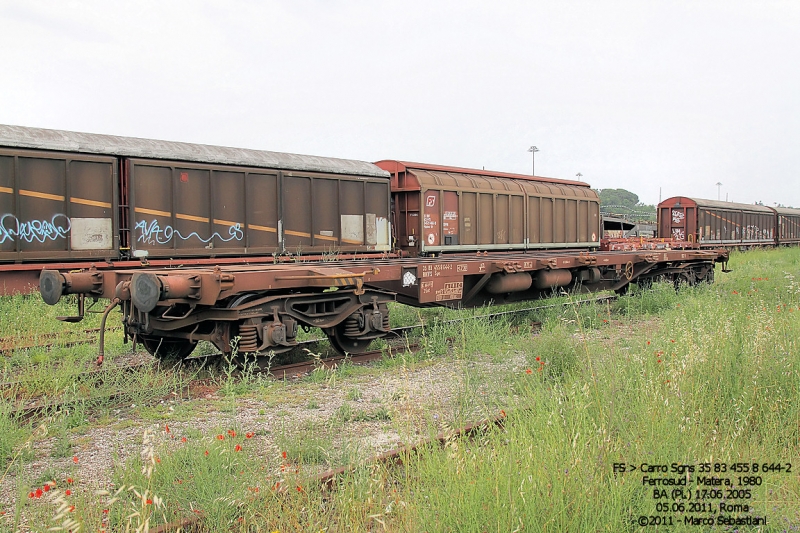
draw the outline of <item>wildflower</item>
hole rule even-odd
[[[65,489],[65,493],[64,491],[65,496],[69,496],[71,495],[71,491],[72,490],[68,489],[66,491]]]
[[[209,455],[209,451],[207,450],[205,450],[204,455],[207,456]]]
[[[166,433],[170,433],[170,429],[168,425],[166,423],[165,426],[165,431]]]
[[[608,320],[607,319],[603,319],[604,324],[605,323],[608,323]]]
[[[78,456],[75,456],[71,459],[74,461],[72,462],[76,464],[80,461],[79,460]]]
[[[224,440],[224,435],[220,434],[219,434],[216,436],[217,440]]]
[[[649,345],[651,344],[649,340],[647,342],[646,340],[646,345],[650,346]]]
[[[282,452],[282,457],[284,460],[287,459],[287,452],[285,451]]]
[[[671,344],[672,343],[675,343],[675,340],[674,339],[670,339]]]
[[[538,355],[535,359],[536,361],[540,361],[540,357]]]
[[[532,372],[533,371],[529,368],[525,370],[526,375],[527,374],[531,374]]]
[[[732,290],[732,294],[736,295],[740,294],[738,292],[734,290],[733,292]]]
[[[657,363],[661,363],[661,359],[659,359],[658,358]]]
[[[156,463],[160,464],[161,462],[161,461],[160,457],[156,457],[155,459]]]
[[[188,442],[187,441],[187,439],[185,436],[181,438],[181,442],[184,443]]]
[[[234,438],[236,436],[236,432],[233,430],[231,429],[227,431],[228,435],[232,438]]]
[[[66,481],[68,484],[72,484],[73,483],[73,479],[69,477],[68,477]]]
[[[302,486],[298,485],[296,488],[297,491],[302,493],[303,491],[303,490]]]
[[[32,498],[31,499],[35,497],[35,496],[34,492],[30,492],[28,496],[30,497],[28,498]]]
[[[109,510],[107,509],[103,509],[102,512],[104,514],[108,514],[109,512]]]
[[[147,499],[146,501],[146,505],[152,505],[153,502],[152,499]]]
[[[43,487],[43,491],[46,492],[48,492],[50,490],[50,486],[49,484],[45,484]]]
[[[254,432],[247,432],[245,436],[247,439],[251,439],[254,435]]]
[[[72,505],[67,509],[69,513],[70,512],[74,512],[75,508],[75,507],[76,506]]]
[[[43,494],[43,492],[41,488],[37,488],[35,492],[35,498],[40,498]]]
[[[237,443],[234,449],[235,452],[240,452],[242,449],[241,445]]]
[[[500,412],[501,417],[505,418],[507,416],[504,410],[501,409]]]

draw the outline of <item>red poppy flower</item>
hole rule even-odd
[[[236,445],[234,449],[235,452],[240,452],[242,449],[241,445],[237,444]]]
[[[187,442],[187,438],[186,437],[182,437],[181,440],[182,443],[186,443]]]
[[[165,424],[165,431],[166,433],[170,433],[170,429],[168,425]]]
[[[75,508],[75,506],[73,505],[68,508],[68,512],[74,512]]]
[[[287,459],[287,452],[285,451],[282,452],[282,457],[283,459]]]
[[[236,436],[236,432],[235,431],[231,429],[232,430],[228,430],[227,433],[231,438],[234,438]]]
[[[71,490],[67,489],[64,494],[67,496],[70,496],[71,494]]]
[[[205,450],[204,455],[207,456],[209,455],[209,451],[207,450]]]
[[[29,494],[29,498],[34,498],[35,496],[34,492],[30,492]]]
[[[650,341],[648,341],[647,340],[646,345],[650,345]]]
[[[73,479],[71,478],[67,478],[67,480],[66,480],[68,484],[72,484],[73,483]]]
[[[109,510],[107,509],[103,509],[102,512],[104,514],[108,514],[109,512]]]
[[[146,505],[152,505],[153,502],[152,499],[147,499],[146,501]]]
[[[303,492],[303,490],[302,486],[298,485],[296,488],[297,491],[299,492]]]
[[[608,320],[607,319],[603,319],[604,324],[605,323],[608,323]]]
[[[220,434],[215,437],[219,440],[224,440],[224,435]]]
[[[536,361],[540,361],[540,357],[538,355],[535,359]]]
[[[254,435],[254,432],[247,432],[245,436],[247,439],[251,439]]]
[[[73,462],[77,464],[79,461],[79,460],[78,456],[74,456],[72,460],[73,460]]]
[[[35,498],[40,498],[43,494],[43,492],[41,488],[37,488],[35,492]]]
[[[525,370],[526,375],[527,374],[531,374],[532,372],[533,371],[529,368]]]
[[[46,492],[48,492],[50,490],[50,486],[49,484],[45,484],[43,487],[43,491]]]
[[[500,415],[505,418],[506,416],[506,414],[504,410],[500,410]]]

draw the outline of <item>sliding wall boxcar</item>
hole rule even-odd
[[[389,180],[385,178],[331,173],[320,173],[192,163],[133,159],[127,161],[133,217],[132,255],[139,257],[176,257],[290,253],[295,255],[346,252],[388,251],[389,247]]]
[[[32,261],[100,258],[113,258],[117,256],[117,213],[115,199],[117,195],[117,170],[116,159],[112,157],[11,148],[0,148],[0,261]]]
[[[682,197],[672,197],[661,202],[658,207],[658,220],[659,236],[692,243],[698,246],[708,246],[729,245],[733,246],[750,245],[773,245],[777,236],[775,210],[765,206]]]
[[[394,227],[399,246],[413,254],[467,251],[594,247],[599,246],[600,232],[599,197],[586,183],[487,171],[388,160],[375,163],[392,174],[392,189],[394,196]]]
[[[774,208],[778,218],[778,240],[780,244],[795,244],[800,243],[800,209],[790,208]]]

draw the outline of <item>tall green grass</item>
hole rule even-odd
[[[672,515],[676,521],[670,532],[708,530],[683,524],[678,513],[658,513],[652,487],[642,485],[642,472],[614,473],[613,464],[793,463],[793,473],[761,473],[763,482],[745,502],[753,515],[768,516],[769,526],[758,531],[782,531],[800,527],[800,305],[800,250],[787,249],[734,254],[729,263],[735,272],[717,275],[717,283],[675,291],[671,284],[658,284],[648,291],[634,291],[613,304],[573,305],[541,311],[530,317],[542,321],[541,331],[532,332],[522,320],[471,320],[458,324],[443,324],[453,311],[426,314],[426,334],[420,354],[398,356],[372,372],[408,371],[418,365],[451,364],[460,378],[452,406],[421,405],[419,418],[430,425],[419,434],[435,434],[442,426],[442,416],[450,427],[503,412],[508,415],[502,428],[492,428],[472,439],[460,438],[404,456],[401,465],[365,465],[342,477],[330,492],[310,479],[317,469],[363,458],[357,444],[337,443],[341,451],[323,450],[346,425],[360,423],[354,407],[336,412],[328,422],[294,433],[278,428],[277,449],[262,449],[238,427],[233,437],[224,427],[208,434],[165,435],[144,447],[148,452],[116,470],[115,485],[127,488],[116,497],[84,494],[78,499],[82,522],[88,530],[104,524],[118,531],[149,518],[151,526],[200,513],[200,530],[211,531],[661,531],[636,525],[639,516]],[[319,373],[308,381],[343,388],[349,403],[360,399],[364,386],[348,383],[364,373],[348,371],[331,375]],[[388,423],[402,425],[401,399],[369,412]],[[24,501],[19,505],[49,527],[46,512],[32,513],[38,502]],[[246,388],[232,390],[228,402],[248,393]],[[408,323],[424,315],[411,309]]]

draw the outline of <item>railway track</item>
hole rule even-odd
[[[421,345],[413,339],[413,332],[427,328],[454,325],[469,320],[483,319],[494,320],[534,311],[574,304],[599,303],[616,300],[616,294],[595,298],[528,307],[520,309],[393,328],[386,338],[390,341],[387,347],[358,354],[336,355],[322,357],[318,354],[323,353],[327,339],[312,339],[298,343],[292,354],[304,353],[313,356],[302,361],[272,366],[270,358],[261,357],[257,363],[247,367],[247,372],[264,373],[275,379],[298,379],[319,368],[332,369],[346,361],[355,364],[363,364],[377,360],[387,355],[392,356],[417,351]],[[79,403],[123,405],[128,403],[132,393],[116,391],[106,395],[91,395],[63,400],[55,400],[42,396],[22,399],[16,398],[10,414],[18,420],[28,420],[68,409]],[[94,369],[76,374],[73,379],[85,389],[104,383],[120,373],[130,373],[152,367],[157,360],[150,359],[133,364],[114,367],[110,369]],[[183,363],[194,369],[213,366],[222,360],[222,354],[216,353],[188,358]],[[26,390],[26,380],[0,381],[0,395],[5,397],[14,396],[14,391]],[[192,385],[213,383],[216,378],[212,376],[191,379],[185,388],[189,397]],[[240,371],[225,374],[236,377]],[[533,326],[540,324],[534,321]]]
[[[93,343],[97,341],[100,332],[100,328],[89,328],[84,330],[53,332],[43,333],[33,336],[12,336],[0,338],[0,355],[7,356],[12,355],[15,351],[33,349],[47,349],[55,347],[59,347],[64,348]],[[112,328],[107,328],[107,331],[121,330],[121,326],[117,326]]]

